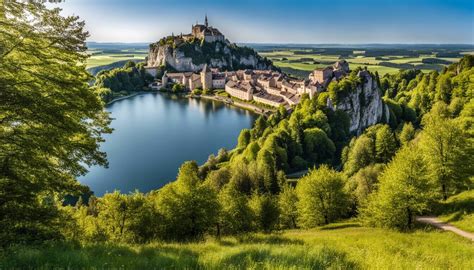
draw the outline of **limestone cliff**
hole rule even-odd
[[[150,45],[150,49],[147,59],[147,66],[151,67],[166,66],[178,71],[200,71],[206,63],[213,68],[219,68],[222,70],[255,69],[275,69],[271,61],[261,57],[252,48],[240,47],[232,43],[219,41],[209,43],[198,39],[194,40],[180,40],[177,38],[172,41],[161,41]]]
[[[362,133],[367,127],[382,122],[388,122],[389,112],[389,107],[382,101],[381,91],[370,75],[366,73],[361,76],[362,84],[360,84],[334,105],[334,108],[346,112],[350,119],[350,132],[356,133],[358,135]]]

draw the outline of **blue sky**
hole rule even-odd
[[[325,0],[275,0],[271,1],[247,0],[157,0],[153,1],[137,0],[67,0],[59,5],[65,14],[75,14],[85,20],[91,36],[89,41],[108,42],[150,42],[172,33],[178,34],[190,32],[191,25],[197,21],[202,22],[206,13],[211,24],[221,30],[232,42],[273,43],[455,43],[474,44],[474,1],[458,0]]]

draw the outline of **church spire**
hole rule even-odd
[[[208,27],[208,22],[207,13],[205,16],[205,26]]]

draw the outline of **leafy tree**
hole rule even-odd
[[[145,196],[141,193],[137,192],[127,195],[117,192],[109,193],[100,198],[98,206],[99,208],[98,220],[100,225],[103,229],[109,240],[118,242],[141,243],[146,242],[155,237],[155,232],[154,230],[157,226],[157,215],[154,213],[152,204],[147,201]]]
[[[297,206],[298,198],[295,189],[289,185],[284,185],[282,191],[279,195],[278,199],[278,203],[280,211],[280,223],[283,228],[288,228],[292,229],[297,227],[297,223],[298,211]]]
[[[344,190],[345,178],[343,174],[335,171],[324,165],[318,169],[314,169],[307,175],[300,179],[296,188],[296,192],[299,200],[297,205],[299,214],[298,218],[298,222],[302,227],[307,228],[313,227],[324,224],[328,224],[342,218],[347,213],[349,200],[348,195]]]
[[[231,176],[230,170],[228,167],[224,167],[217,170],[212,171],[207,175],[206,182],[209,185],[217,192],[221,190],[230,180]]]
[[[319,163],[330,163],[334,156],[335,148],[334,144],[327,136],[325,132],[318,128],[313,128],[304,130],[304,151],[306,156],[308,160]]]
[[[432,110],[423,117],[422,124],[424,129],[421,135],[421,148],[430,167],[431,176],[436,179],[441,191],[444,201],[451,194],[466,186],[469,177],[474,174],[474,158],[474,147],[466,130],[461,127],[459,121],[449,117],[450,113],[447,107],[442,101],[433,106]]]
[[[243,129],[240,133],[240,134],[238,138],[238,143],[237,147],[240,148],[244,149],[251,141],[251,134],[249,129]]]
[[[419,214],[428,209],[430,204],[436,197],[437,193],[434,183],[429,175],[429,169],[420,151],[413,146],[408,146],[401,149],[387,167],[379,179],[379,188],[377,192],[373,193],[369,196],[368,205],[361,210],[362,218],[368,224],[374,226],[400,229],[405,230],[412,228],[415,215]]]
[[[267,122],[264,116],[259,116],[255,122],[254,126],[252,130],[252,136],[254,139],[258,139],[259,137],[263,135],[264,132],[267,127]]]
[[[259,172],[262,177],[265,190],[273,194],[277,194],[279,191],[279,187],[278,180],[276,176],[276,167],[275,160],[273,156],[270,152],[263,148],[259,153],[257,159],[257,164]]]
[[[366,135],[361,135],[359,138],[355,139],[352,147],[350,147],[347,156],[347,160],[344,166],[344,171],[350,176],[352,175],[362,168],[369,165],[375,161],[374,144],[372,139]]]
[[[415,138],[416,132],[413,126],[410,122],[406,122],[403,126],[402,130],[399,136],[400,143],[403,145],[407,145],[409,142]]]
[[[277,201],[273,195],[267,194],[258,194],[256,191],[252,196],[249,202],[249,205],[253,212],[254,218],[255,228],[264,232],[268,233],[274,230],[278,223],[279,214],[279,210]]]
[[[110,132],[108,115],[103,109],[103,104],[98,89],[92,90],[88,84],[91,78],[84,66],[87,58],[85,41],[88,35],[84,28],[84,23],[74,16],[62,17],[59,9],[47,9],[44,4],[34,1],[3,1],[1,6],[0,25],[0,193],[0,234],[2,244],[59,237],[57,231],[59,225],[56,221],[60,214],[54,202],[54,196],[67,193],[77,194],[82,191],[75,177],[85,174],[87,166],[107,164],[105,153],[99,151],[99,144],[102,140],[101,134]]]
[[[361,169],[354,175],[350,179],[350,183],[351,189],[358,204],[359,205],[364,204],[370,194],[376,190],[376,186],[378,182],[378,178],[383,170],[384,166],[381,164],[373,164]]]
[[[158,190],[155,201],[156,208],[162,217],[163,231],[162,235],[164,238],[182,241],[182,240],[197,239],[202,238],[217,222],[219,207],[216,194],[212,188],[202,182],[198,175],[198,165],[194,162],[185,162],[180,168],[177,180],[169,184]]]
[[[247,202],[247,197],[243,194],[232,184],[227,184],[225,188],[221,190],[218,197],[221,208],[219,216],[218,230],[218,235],[222,234],[235,234],[250,231],[252,226],[253,214]]]
[[[397,147],[397,143],[395,137],[390,129],[389,125],[384,125],[378,129],[376,133],[375,146],[376,156],[379,162],[384,163],[388,162],[395,153]]]

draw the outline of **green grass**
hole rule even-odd
[[[463,230],[468,231],[474,233],[474,190],[466,191],[451,197],[445,202],[441,203],[440,210],[437,212],[441,214],[439,217],[442,221],[451,223],[453,225]]]
[[[200,243],[154,243],[142,245],[94,244],[81,247],[68,244],[61,244],[39,247],[19,247],[11,249],[0,255],[0,269],[9,268],[23,268],[46,269],[70,268],[74,269],[83,268],[170,269],[376,269],[474,269],[474,245],[469,241],[448,232],[442,232],[431,229],[420,229],[411,233],[403,233],[385,230],[359,227],[356,223],[340,223],[311,230],[294,230],[272,235],[254,234],[238,237],[227,237],[217,240],[212,238]]]
[[[122,50],[122,53],[103,53],[97,50],[88,51],[91,55],[87,62],[87,68],[90,68],[98,66],[107,65],[116,62],[124,60],[131,60],[135,59],[144,60],[147,55],[147,52],[140,50]]]
[[[309,54],[302,55],[294,54],[294,50],[279,50],[281,51],[267,52],[262,52],[261,55],[266,57],[273,61],[275,65],[281,68],[290,68],[296,70],[307,71],[311,71],[317,68],[324,67],[339,60],[339,55],[333,55]],[[377,71],[382,76],[385,74],[393,74],[398,73],[399,69],[397,68],[382,66],[377,65],[382,61],[400,64],[406,64],[421,65],[424,58],[436,58],[436,55],[420,55],[420,57],[404,57],[389,55],[384,56],[387,60],[376,60],[375,57],[366,57],[362,54],[357,54],[353,57],[346,57],[345,59],[350,64],[350,68],[354,69],[360,66],[363,67],[367,66],[368,69],[373,72]],[[288,62],[291,61],[298,60],[302,58],[312,58],[315,62],[319,62],[322,64],[316,64],[305,62]],[[435,68],[424,65],[421,69],[424,72],[430,72]],[[460,58],[439,58],[455,62]],[[286,58],[290,61],[281,61],[282,58]],[[358,51],[356,52],[360,53],[363,51]]]

